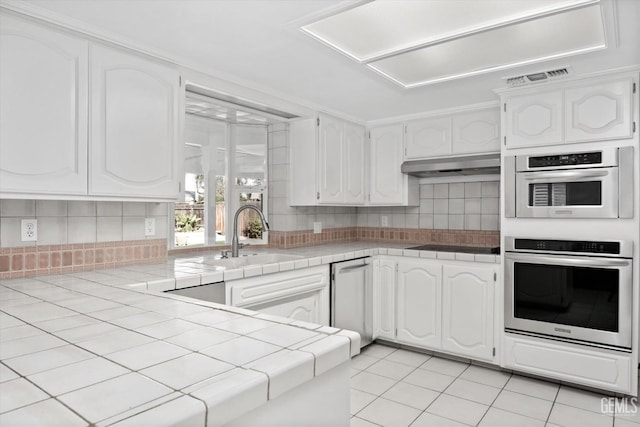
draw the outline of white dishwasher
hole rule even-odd
[[[373,339],[373,288],[371,259],[368,257],[354,260],[334,263],[331,266],[331,325],[338,328],[351,330],[359,333],[361,337],[361,348],[371,343]]]

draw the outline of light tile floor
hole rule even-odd
[[[583,427],[590,426],[640,427],[640,407],[629,398],[617,398],[618,413],[614,401],[607,400],[612,396],[583,390],[471,364],[373,343],[352,360],[351,395],[351,427],[381,426],[398,427],[402,426],[423,427],[427,426],[536,427]],[[603,398],[607,398],[603,412]]]

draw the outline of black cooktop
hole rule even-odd
[[[444,245],[430,244],[427,245],[423,245],[414,247],[407,248],[414,250],[426,250],[431,251],[450,252],[471,253],[474,254],[500,254],[500,247],[485,247],[463,246]]]

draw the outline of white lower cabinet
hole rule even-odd
[[[303,321],[325,325],[329,325],[329,267],[325,265],[315,267],[231,281],[227,282],[227,304],[266,313]]]
[[[497,273],[495,264],[382,257],[374,263],[374,317],[375,333],[373,337],[484,361],[495,362],[494,303]]]
[[[617,351],[587,347],[568,343],[559,343],[532,337],[528,337],[506,334],[503,340],[503,349],[502,366],[524,372],[606,390],[636,395],[637,389],[637,377],[632,375],[633,359],[631,354]]]
[[[444,265],[443,270],[442,299],[442,347],[445,351],[472,357],[476,359],[492,360],[494,356],[493,338],[494,326],[494,290],[496,277],[493,269],[482,267],[451,265]]]
[[[412,262],[408,261],[403,261],[398,264],[396,303],[396,312],[397,326],[396,339],[401,342],[413,345],[438,348],[441,344],[441,318],[442,264],[419,261]]]

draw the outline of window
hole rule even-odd
[[[266,125],[242,125],[204,117],[187,113],[185,123],[185,172],[184,201],[175,204],[175,232],[174,247],[227,245],[231,243],[234,214],[239,207],[245,204],[253,204],[266,215],[266,177],[267,129]],[[261,221],[253,210],[244,210],[238,218],[238,234],[241,242],[256,244],[268,243],[267,233],[263,233]]]

